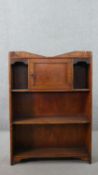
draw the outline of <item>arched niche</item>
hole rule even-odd
[[[77,89],[85,89],[89,88],[89,79],[88,75],[89,71],[89,61],[88,60],[84,60],[80,59],[81,60],[76,60],[74,63],[74,71],[73,69],[74,73],[74,88]]]
[[[27,89],[28,87],[28,65],[26,61],[16,61],[12,63],[12,70],[11,68],[12,72],[12,88],[15,89]]]

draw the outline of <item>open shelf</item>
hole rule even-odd
[[[67,124],[85,124],[89,123],[89,119],[88,121],[87,117],[80,116],[70,117],[71,116],[67,117],[62,117],[58,116],[60,117],[43,117],[37,118],[39,117],[33,118],[28,118],[15,120],[13,123],[15,125],[36,125],[34,124],[39,125],[41,125],[54,124],[52,125],[57,124],[64,124],[62,125]]]
[[[48,149],[42,148],[36,149],[17,151],[19,152],[15,153],[14,160],[17,161],[18,161],[29,158],[55,158],[53,157],[60,158],[64,158],[64,157],[68,158],[72,157],[70,158],[78,158],[87,157],[88,155],[87,150],[83,147],[74,147],[72,148],[46,148]]]
[[[22,123],[20,122],[26,123],[24,122],[31,123],[40,123],[41,118],[42,120],[42,122],[47,123],[47,122],[52,123],[52,122],[57,123],[62,122],[60,123],[72,122],[72,120],[76,122],[81,122],[79,121],[85,122],[85,120],[87,120],[86,116],[88,116],[86,111],[88,110],[87,101],[88,103],[89,97],[89,93],[80,93],[82,92],[73,93],[65,92],[67,93],[61,92],[63,93],[58,92],[52,93],[54,92],[34,92],[36,93],[28,92],[21,92],[17,93],[13,93],[12,105],[13,109],[13,122],[18,121],[15,123]],[[82,118],[83,116],[83,120]]]

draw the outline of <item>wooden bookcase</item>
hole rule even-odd
[[[75,158],[91,162],[91,139],[92,117],[92,56],[91,52],[76,51],[76,52],[67,53],[65,54],[52,57],[47,57],[29,53],[27,52],[10,52],[9,55],[9,80],[10,89],[9,87],[10,101],[10,131],[11,153],[11,164],[13,164],[27,159],[34,158]]]

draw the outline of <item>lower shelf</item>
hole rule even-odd
[[[83,148],[79,147],[74,147],[76,148],[49,148],[45,149],[39,148],[41,149],[36,149],[28,151],[27,150],[19,152],[14,155],[14,161],[16,162],[27,159],[34,158],[81,158],[79,159],[84,158],[86,160],[88,160],[88,155],[87,150],[82,147]]]

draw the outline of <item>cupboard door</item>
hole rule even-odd
[[[33,60],[33,59],[29,61],[29,88],[32,89],[55,89],[53,90],[60,89],[71,89],[72,87],[72,61],[67,59],[61,59],[63,60],[58,59],[52,60],[53,59],[49,59]]]

